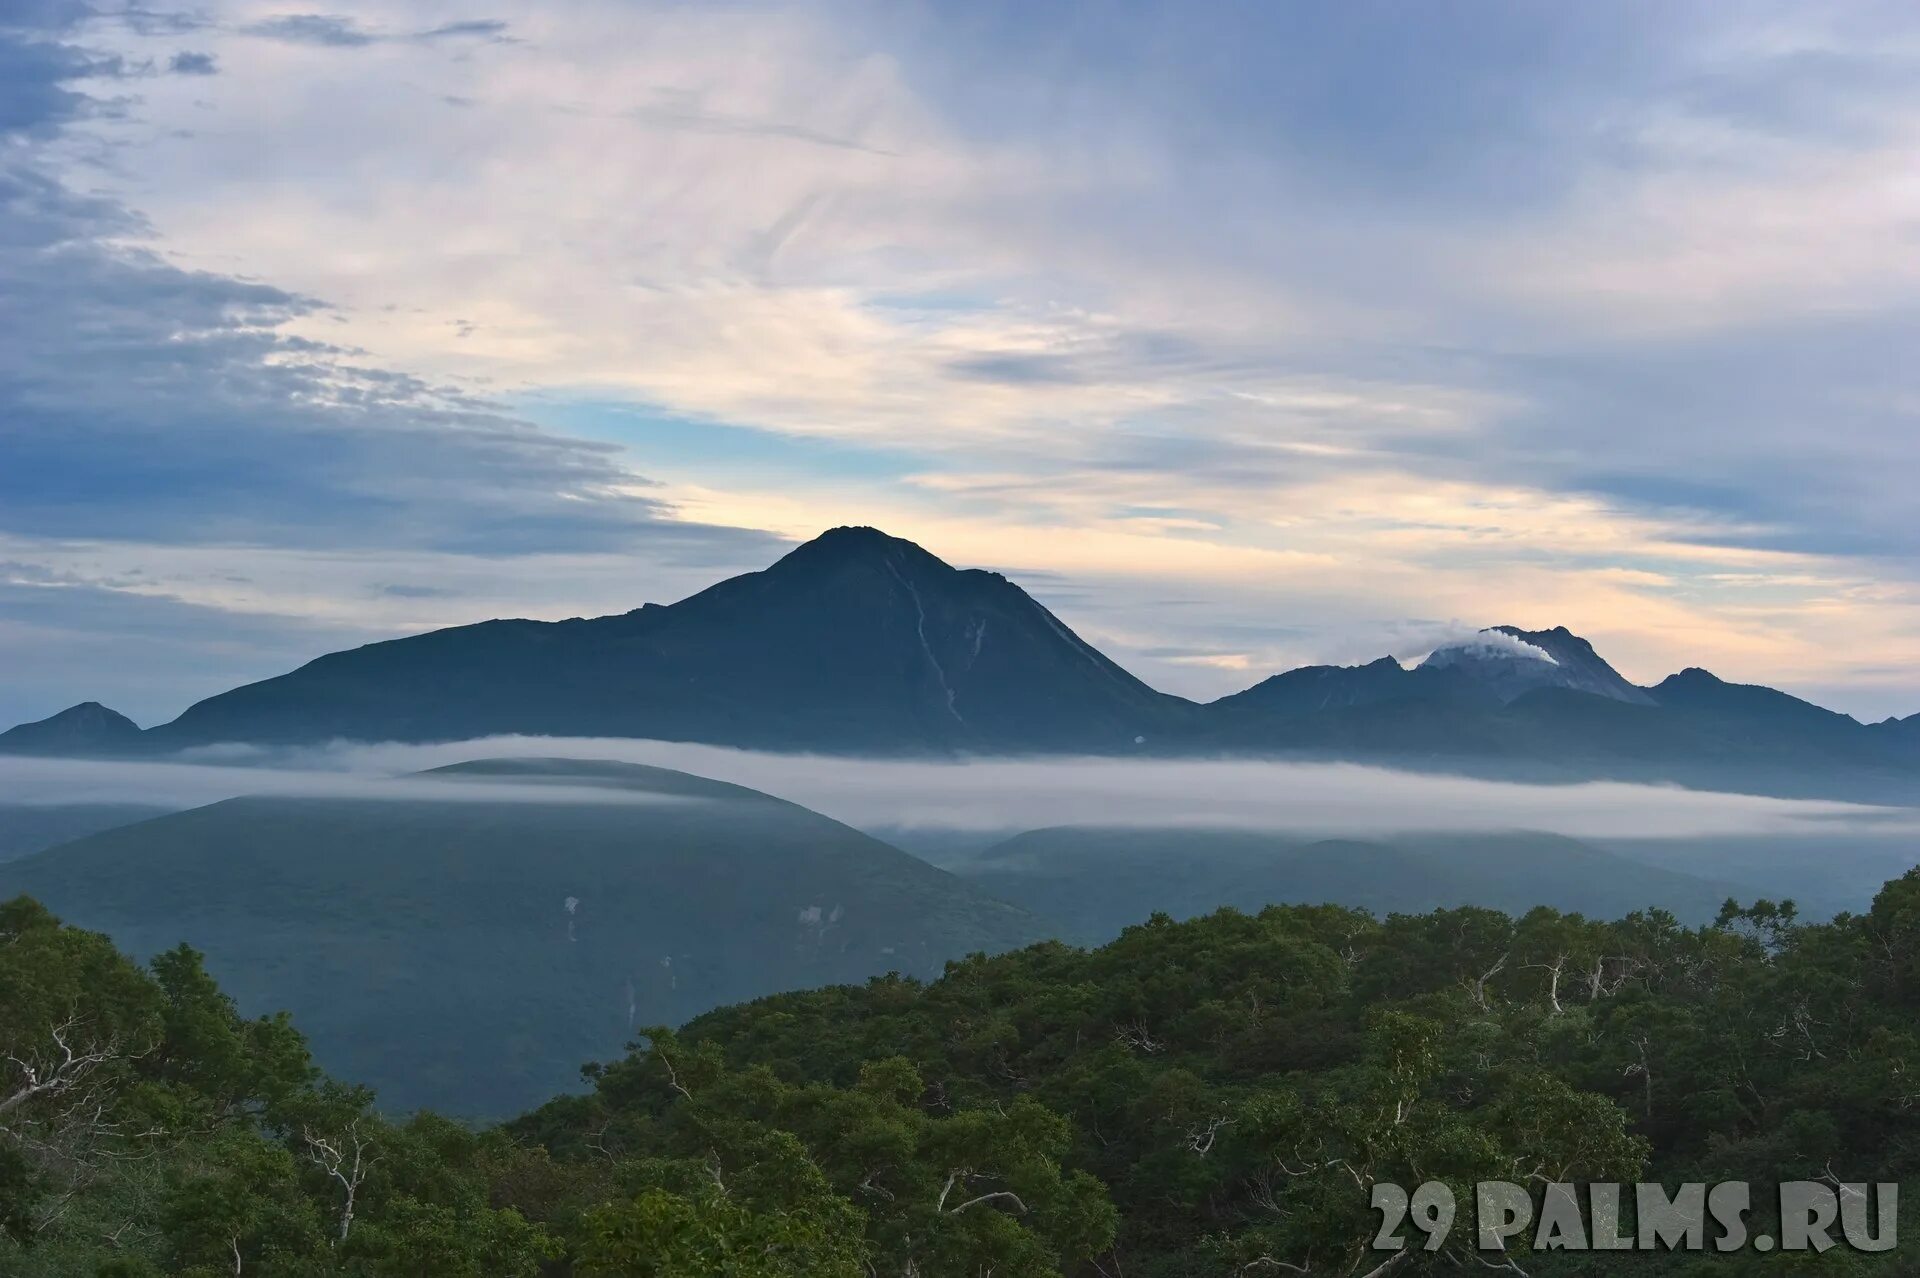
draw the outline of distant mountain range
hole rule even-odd
[[[298,744],[335,740],[453,741],[489,735],[645,737],[755,748],[865,754],[1263,754],[1364,759],[1443,769],[1501,768],[1531,775],[1606,775],[1786,792],[1910,795],[1920,778],[1920,716],[1868,725],[1768,688],[1730,684],[1692,668],[1651,687],[1636,687],[1569,631],[1497,626],[1434,652],[1412,670],[1387,657],[1362,666],[1297,668],[1207,705],[1156,692],[1102,654],[1001,574],[954,568],[914,544],[868,528],[834,528],[764,570],[732,578],[679,602],[596,619],[487,621],[329,654],[287,674],[216,695],[149,731],[92,702],[0,735],[0,752],[136,756],[222,742]]]

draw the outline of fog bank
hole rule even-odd
[[[634,762],[676,769],[765,791],[857,826],[1009,831],[1061,825],[1259,829],[1338,835],[1526,829],[1590,838],[1670,838],[1826,833],[1920,833],[1920,810],[1687,790],[1680,787],[1604,781],[1547,785],[1417,773],[1354,764],[1259,760],[1191,760],[1090,758],[925,760],[777,754],[647,740],[492,737],[447,744],[338,744],[314,748],[213,747],[154,762],[0,758],[0,805],[130,803],[186,807],[244,794],[546,802],[627,802],[649,798],[599,786],[534,781],[406,779],[413,772],[488,757],[557,757]]]

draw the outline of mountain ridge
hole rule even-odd
[[[94,702],[0,735],[17,753],[154,754],[227,741],[290,746],[340,740],[451,741],[497,735],[648,738],[770,750],[901,756],[1258,754],[1385,760],[1446,769],[1479,759],[1566,773],[1747,785],[1729,769],[1772,769],[1769,788],[1796,769],[1814,774],[1859,770],[1902,791],[1920,777],[1920,716],[1870,726],[1761,685],[1730,684],[1692,666],[1647,689],[1628,682],[1584,639],[1561,626],[1536,631],[1505,623],[1441,646],[1411,669],[1390,656],[1357,666],[1302,666],[1204,705],[1155,690],[1105,655],[1000,572],[955,568],[914,543],[869,527],[839,526],[795,547],[767,568],[723,580],[672,604],[648,603],[624,613],[554,622],[496,618],[325,654],[287,673],[202,699],[172,721],[144,731]]]
[[[836,528],[790,552],[767,569],[725,580],[677,602],[589,620],[482,622],[328,654],[295,671],[206,699],[149,734],[153,744],[175,747],[233,739],[283,744],[324,739],[448,740],[505,733],[554,736],[646,736],[762,748],[901,751],[1122,749],[1145,729],[1173,723],[1191,704],[1155,691],[1108,659],[1001,574],[953,568],[916,545],[867,528]]]

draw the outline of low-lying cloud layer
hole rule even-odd
[[[585,777],[567,780],[533,777],[395,775],[368,768],[358,760],[337,756],[307,765],[293,758],[279,763],[129,762],[21,757],[0,759],[0,807],[97,806],[185,809],[245,796],[314,799],[447,802],[521,802],[562,805],[680,803],[688,797],[621,788]]]
[[[162,763],[0,758],[0,805],[131,803],[185,807],[245,794],[543,802],[625,802],[635,796],[594,783],[419,780],[413,772],[476,759],[537,756],[633,762],[678,769],[764,791],[858,827],[1012,831],[1063,825],[1261,829],[1328,835],[1534,830],[1586,838],[1673,838],[1854,832],[1920,832],[1920,812],[1838,802],[1780,799],[1611,782],[1539,785],[1403,772],[1357,765],[1258,761],[1145,761],[1094,759],[859,760],[815,755],[779,755],[655,741],[500,737],[435,745],[373,744],[268,753],[250,748],[212,749]]]

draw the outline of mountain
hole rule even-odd
[[[1478,636],[1440,646],[1423,661],[1421,669],[1451,671],[1479,687],[1503,705],[1541,688],[1560,688],[1632,704],[1647,705],[1653,702],[1647,691],[1628,682],[1597,654],[1589,642],[1560,626],[1548,631],[1527,631],[1507,624],[1482,631]]]
[[[654,767],[558,760],[483,760],[379,785],[347,797],[255,797],[232,800],[111,830],[0,866],[0,899],[28,893],[74,924],[111,933],[123,947],[145,956],[183,940],[206,952],[209,968],[248,1013],[289,1009],[332,1074],[370,1083],[398,1110],[424,1105],[468,1115],[508,1114],[576,1083],[581,1062],[617,1055],[635,1025],[677,1023],[711,1007],[788,989],[862,980],[889,971],[935,976],[949,959],[1024,945],[1048,931],[1028,914],[902,852],[814,812],[754,791]]]
[[[1692,667],[1650,689],[1633,685],[1601,658],[1588,641],[1560,626],[1544,631],[1498,626],[1438,648],[1412,670],[1390,657],[1354,667],[1315,666],[1290,671],[1208,705],[1199,733],[1207,748],[1226,754],[1278,754],[1547,781],[1587,778],[1672,782],[1709,789],[1913,804],[1920,796],[1920,717],[1870,726],[1770,688],[1728,683]]]
[[[1217,714],[1248,715],[1288,718],[1407,700],[1422,700],[1471,702],[1484,699],[1478,686],[1456,669],[1432,667],[1407,669],[1395,658],[1387,655],[1365,665],[1343,666],[1318,665],[1298,668],[1269,677],[1253,687],[1210,703],[1209,710]]]
[[[71,707],[43,720],[22,724],[0,733],[0,754],[16,754],[78,756],[127,754],[138,751],[143,745],[141,729],[130,719],[97,702],[89,701]]]
[[[1766,686],[1727,683],[1704,669],[1689,668],[1662,681],[1650,691],[1658,705],[1722,739],[1728,745],[1770,752],[1815,749],[1838,758],[1851,758],[1866,764],[1886,758],[1881,738],[1850,716],[1834,712]]]
[[[1443,907],[1478,905],[1520,914],[1540,904],[1606,918],[1657,904],[1688,921],[1708,920],[1728,896],[1751,897],[1748,890],[1645,863],[1550,834],[1414,835],[1375,840],[1323,839],[1260,831],[1060,827],[1026,832],[951,868],[983,891],[1024,906],[1057,925],[1064,940],[1099,945],[1155,911],[1189,919],[1229,905],[1251,913],[1273,903],[1348,905],[1381,913],[1420,913]]]
[[[1889,718],[1871,726],[1871,730],[1882,746],[1896,753],[1911,756],[1916,762],[1920,762],[1920,713],[1904,718]]]
[[[765,570],[728,579],[682,601],[589,620],[493,620],[327,654],[288,674],[221,693],[147,733],[93,704],[7,734],[11,750],[41,753],[157,753],[229,741],[268,745],[351,740],[445,741],[496,735],[637,737],[839,755],[1189,755],[1205,753],[1304,756],[1553,781],[1605,777],[1774,793],[1912,803],[1920,780],[1920,719],[1868,726],[1766,688],[1741,688],[1691,668],[1653,688],[1636,687],[1564,626],[1532,631],[1505,624],[1439,647],[1411,670],[1389,657],[1355,667],[1315,666],[1286,672],[1205,706],[1154,691],[1102,654],[997,572],[956,569],[911,543],[868,528],[840,527],[800,546]]]
[[[866,528],[837,528],[796,549],[766,570],[733,578],[670,606],[649,605],[622,615],[564,622],[492,621],[328,654],[289,674],[214,696],[148,735],[164,749],[222,741],[437,740],[504,734],[647,737],[777,749],[885,752],[1131,750],[1179,726],[1193,711],[1191,704],[1153,691],[1087,644],[1026,593],[996,572],[956,570],[912,543]]]
[[[1405,701],[1439,702],[1489,709],[1513,702],[1527,693],[1546,688],[1561,688],[1636,705],[1654,704],[1648,692],[1630,683],[1599,656],[1588,641],[1562,627],[1534,632],[1503,624],[1440,646],[1411,670],[1389,655],[1359,666],[1308,666],[1277,674],[1248,689],[1212,702],[1208,710],[1235,716],[1254,714],[1285,718]]]

